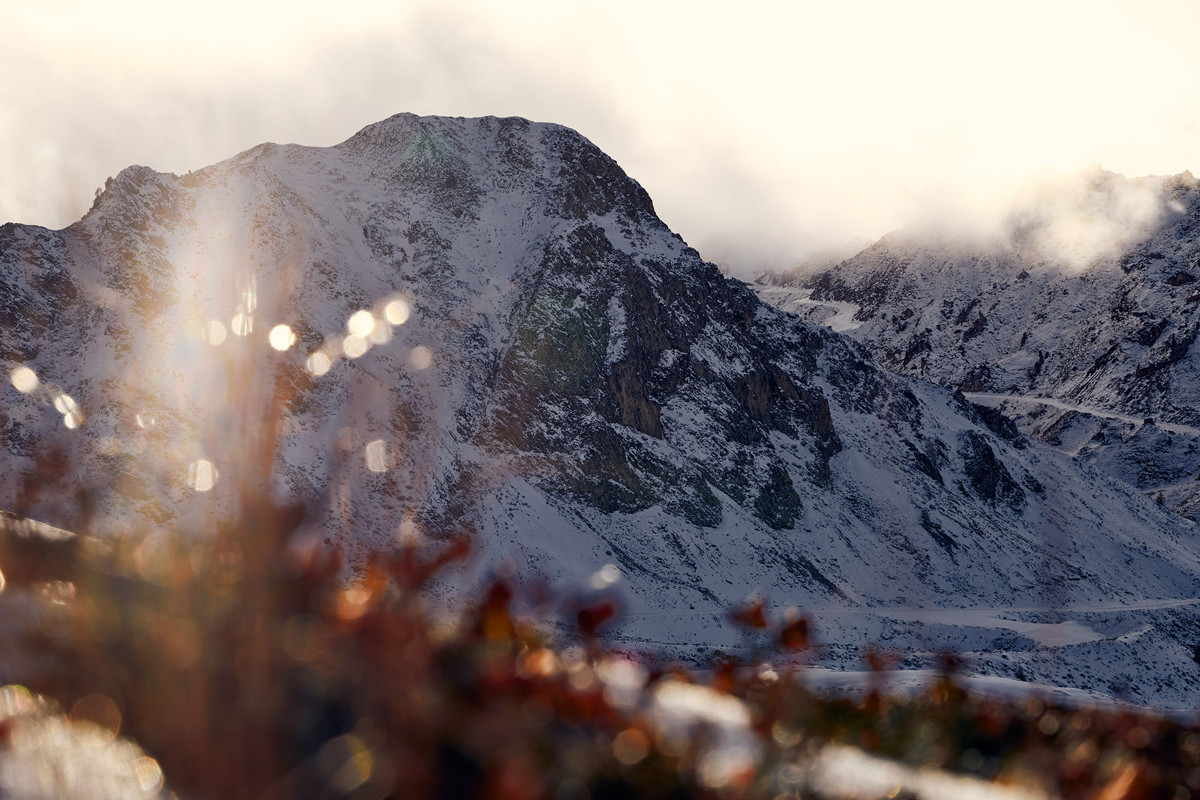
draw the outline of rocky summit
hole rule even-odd
[[[896,645],[910,666],[923,666],[942,648],[965,652],[977,673],[1094,691],[1163,706],[1189,707],[1200,695],[1200,670],[1192,660],[1200,629],[1192,604],[1200,588],[1200,543],[1194,525],[1126,484],[1022,435],[1008,418],[958,393],[878,368],[861,343],[773,307],[705,261],[657,218],[650,197],[614,161],[573,130],[519,119],[424,118],[403,114],[372,125],[334,148],[266,144],[183,177],[132,166],[110,180],[84,219],[60,232],[9,224],[0,229],[0,351],[9,379],[0,398],[4,469],[0,505],[54,524],[108,534],[173,526],[202,535],[249,491],[267,491],[307,509],[302,535],[345,548],[361,560],[396,546],[469,532],[479,554],[476,571],[498,567],[566,589],[605,585],[623,593],[626,612],[614,636],[631,645],[699,659],[739,641],[724,614],[752,592],[813,611],[824,664],[857,667],[868,644]]]

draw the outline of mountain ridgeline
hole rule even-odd
[[[648,194],[592,143],[567,128],[517,119],[424,118],[403,114],[373,125],[333,148],[267,144],[183,177],[132,166],[114,178],[82,221],[57,232],[13,224],[0,228],[0,356],[14,379],[2,395],[3,503],[63,526],[84,525],[98,532],[173,526],[198,531],[238,507],[240,493],[252,488],[305,504],[305,533],[361,558],[406,543],[470,532],[483,569],[506,561],[567,588],[581,586],[606,563],[620,569],[628,613],[617,635],[630,643],[698,656],[736,641],[722,614],[752,591],[765,590],[775,602],[862,612],[830,619],[824,630],[831,664],[855,664],[862,638],[913,629],[912,655],[975,641],[979,627],[915,623],[887,609],[973,606],[1007,608],[1152,606],[1171,623],[1124,639],[1106,634],[1086,641],[1111,650],[1046,661],[1033,637],[977,644],[979,671],[1110,690],[1138,652],[1159,659],[1171,683],[1130,690],[1149,702],[1191,703],[1200,676],[1188,672],[1200,625],[1186,605],[1163,611],[1163,602],[1194,597],[1200,587],[1200,553],[1193,525],[1125,485],[1021,436],[1008,419],[947,389],[879,369],[861,344],[761,302],[747,286],[723,275],[659,221]],[[29,496],[24,475],[52,471],[87,502],[59,508],[53,496]],[[19,386],[18,369],[37,376],[37,387]]]
[[[803,311],[820,316],[823,302],[857,306],[852,336],[867,345],[879,364],[893,371],[984,396],[978,399],[1000,406],[1028,433],[1130,483],[1193,519],[1200,507],[1200,374],[1194,348],[1200,325],[1200,183],[1190,175],[1132,179],[1098,171],[1013,210],[1002,227],[988,236],[958,236],[911,231],[893,234],[832,267],[783,275],[782,284],[813,290]]]

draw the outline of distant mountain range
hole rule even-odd
[[[470,532],[481,555],[476,571],[508,563],[567,588],[620,575],[628,611],[616,635],[631,644],[695,658],[739,643],[723,614],[753,591],[815,611],[826,664],[857,667],[869,643],[895,644],[915,666],[949,646],[970,653],[972,670],[1181,707],[1194,705],[1200,680],[1193,649],[1200,641],[1200,543],[1194,525],[1131,486],[1022,435],[1008,418],[954,391],[998,393],[1023,374],[1022,391],[1068,369],[1053,336],[1065,329],[1052,293],[1090,281],[1046,267],[1008,281],[1043,287],[1047,327],[1010,332],[984,361],[962,353],[962,379],[939,356],[945,336],[973,349],[1008,327],[1008,317],[980,295],[1009,262],[976,279],[946,266],[946,283],[917,287],[937,300],[895,307],[890,277],[853,290],[853,259],[816,280],[813,298],[859,304],[857,342],[760,301],[745,284],[724,277],[658,219],[648,194],[590,142],[569,129],[517,119],[448,119],[397,115],[330,149],[266,144],[184,177],[131,166],[112,179],[84,219],[60,232],[13,224],[0,227],[0,356],[11,379],[0,396],[1,505],[58,524],[106,532],[174,525],[203,534],[251,488],[307,504],[306,533],[362,557],[397,544]],[[1141,318],[1144,384],[1183,374],[1195,330],[1155,305],[1159,316]],[[1160,257],[1123,261],[1116,283],[1163,272],[1161,295],[1189,311],[1186,257],[1158,242]],[[1180,388],[1125,389],[1124,400],[1159,424],[1196,425]],[[1095,403],[1120,380],[1105,373],[1093,383],[1055,377],[1065,402]],[[871,361],[887,325],[913,337],[899,356],[877,355],[889,369],[911,364],[915,377],[892,374]],[[855,259],[924,264],[933,257],[880,242]],[[1084,338],[1067,353],[1082,361],[1113,348]],[[1190,204],[1196,188],[1181,182],[1179,194]],[[1100,367],[1127,358],[1119,345]]]
[[[867,345],[878,363],[890,370],[961,390],[981,402],[1002,408],[1027,433],[1140,488],[1191,519],[1200,511],[1200,366],[1193,348],[1200,326],[1200,183],[1190,175],[1132,180],[1097,171],[1074,183],[1052,189],[1016,208],[999,228],[988,235],[952,235],[907,231],[889,236],[840,263],[766,279],[783,287],[812,290],[807,296],[777,291],[770,295],[780,302],[802,300],[800,311],[813,320],[841,310],[853,337]]]

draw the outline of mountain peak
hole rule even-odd
[[[856,343],[761,304],[743,283],[725,278],[658,220],[647,193],[592,142],[566,128],[513,118],[466,119],[397,115],[329,148],[266,144],[185,177],[136,168],[122,173],[89,219],[50,238],[6,232],[0,300],[5,317],[0,356],[36,374],[45,393],[14,395],[4,417],[0,507],[11,503],[41,451],[67,451],[72,491],[87,492],[93,527],[211,527],[214,518],[237,511],[240,490],[267,482],[254,468],[270,468],[272,490],[308,507],[307,533],[360,554],[393,548],[398,540],[474,531],[484,565],[506,559],[567,585],[578,586],[609,563],[625,574],[632,613],[623,635],[690,648],[729,644],[722,613],[757,588],[801,605],[1037,605],[1047,598],[1097,603],[1133,596],[1195,596],[1200,574],[1189,525],[1128,488],[1073,467],[1068,457],[1013,436],[1003,420],[978,412],[948,391],[884,373]],[[1074,550],[1047,549],[1046,531],[1062,531],[1078,518],[1098,521],[1069,532]],[[1133,557],[1150,568],[1131,576],[1124,564]],[[48,300],[48,264],[61,273]]]
[[[361,153],[372,159],[386,161],[409,179],[456,178],[468,173],[502,182],[520,176],[554,188],[555,206],[566,216],[582,220],[591,215],[622,214],[630,218],[655,218],[653,204],[648,194],[607,155],[578,132],[559,124],[534,122],[518,117],[487,117],[473,118],[426,116],[401,113],[364,128],[337,148]]]

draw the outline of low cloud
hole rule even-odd
[[[1149,177],[1132,180],[1099,169],[1050,184],[1045,184],[1030,192],[1006,219],[1011,241],[1016,246],[1043,254],[1048,258],[1080,269],[1100,260],[1118,257],[1131,247],[1150,236],[1159,225],[1172,215],[1180,213],[1178,201],[1173,201],[1170,192],[1173,178]]]
[[[34,77],[0,87],[0,218],[60,227],[81,217],[104,179],[133,163],[176,172],[200,168],[268,140],[330,146],[390,114],[517,115],[573,126],[611,155],[649,191],[662,218],[704,255],[739,275],[786,267],[811,253],[929,221],[974,230],[1008,206],[1039,171],[1069,172],[1097,162],[1132,175],[1190,169],[1200,108],[1180,101],[1200,93],[1200,54],[1179,31],[1194,30],[1200,11],[1183,4],[1135,12],[1133,3],[1047,12],[1031,0],[1017,0],[980,22],[963,5],[930,0],[851,11],[826,4],[750,5],[736,16],[674,15],[627,0],[562,4],[463,2],[392,4],[353,1],[336,20],[301,0],[246,14],[231,0],[218,0],[218,13],[177,18],[142,0],[124,0],[125,15],[111,19],[70,0],[17,14],[17,35],[0,55],[0,70]],[[1060,247],[1094,240],[1098,223],[1045,228]],[[1141,202],[1121,203],[1120,221],[1144,224]],[[1120,37],[1120,60],[1105,45]]]

